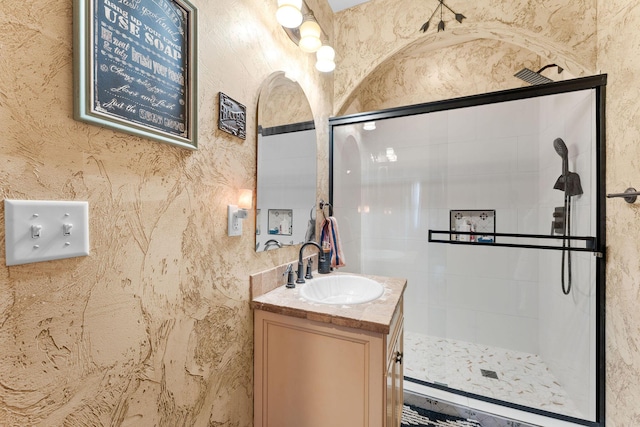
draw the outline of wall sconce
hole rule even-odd
[[[315,18],[314,13],[303,0],[278,0],[278,11],[276,14],[276,18],[290,38],[303,52],[310,53],[316,53],[317,58],[316,67],[320,72],[332,72],[335,68],[335,53],[334,49],[322,41],[327,39],[326,35]],[[287,14],[295,8],[300,14],[300,18],[286,20],[279,17]],[[298,25],[290,25],[296,22]]]
[[[252,190],[248,189],[241,189],[238,200],[238,205],[228,205],[228,236],[238,236],[242,235],[242,220],[248,217],[248,210],[252,208],[253,194]]]

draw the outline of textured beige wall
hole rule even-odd
[[[467,16],[461,25],[456,22],[452,14],[445,11],[444,16],[447,31],[437,32],[437,16],[431,22],[431,28],[425,33],[418,31],[428,19],[438,3],[434,1],[416,0],[374,0],[336,14],[335,33],[338,66],[335,72],[335,96],[334,109],[336,113],[348,110],[354,92],[368,76],[387,61],[405,57],[419,51],[424,58],[438,60],[443,49],[476,40],[495,40],[518,48],[543,59],[545,63],[558,63],[572,76],[594,75],[596,60],[596,0],[517,0],[508,2],[497,0],[482,0],[473,2],[454,0],[446,2],[452,9]],[[437,85],[450,84],[455,90],[456,75],[448,76],[445,71],[437,77]],[[480,61],[481,53],[468,52],[463,58],[459,58],[460,63]],[[503,77],[494,69],[493,80],[500,81]],[[480,83],[475,88],[482,94],[485,83]],[[495,60],[495,53],[488,57],[489,61]]]
[[[545,65],[538,55],[514,45],[496,40],[479,39],[425,53],[422,49],[408,48],[379,65],[372,73],[368,75],[353,93],[348,97],[341,114],[355,112],[370,111],[416,104],[525,86],[529,85],[512,75],[526,66],[536,71]],[[567,77],[570,72],[564,71],[559,77],[555,68],[548,74],[554,79]]]
[[[623,427],[640,425],[640,240],[640,203],[630,205],[619,199],[612,199],[607,201],[607,328],[607,382],[607,427]],[[621,192],[628,187],[640,188],[640,105],[638,98],[640,87],[640,60],[638,56],[638,45],[640,41],[640,10],[636,2],[625,0],[604,1],[598,0],[598,68],[608,74],[607,97],[607,187],[609,192]]]
[[[249,306],[249,275],[297,258],[294,248],[255,254],[253,216],[246,220],[243,237],[227,238],[227,204],[236,202],[238,188],[255,188],[256,105],[262,82],[275,70],[291,71],[308,95],[319,130],[319,185],[326,199],[327,119],[331,109],[332,77],[315,72],[313,56],[300,53],[274,21],[276,1],[252,0],[224,1],[192,0],[199,11],[198,151],[191,151],[73,121],[73,69],[72,0],[2,1],[0,14],[0,122],[3,126],[0,147],[0,195],[4,198],[20,199],[89,200],[91,255],[86,257],[0,268],[0,426],[252,426],[252,316]],[[247,106],[247,141],[240,140],[217,130],[217,99],[219,90]],[[311,1],[319,17],[331,17],[327,3]],[[4,240],[4,208],[0,208],[0,240]],[[0,247],[0,258],[4,260],[4,244]]]
[[[258,105],[258,124],[264,128],[267,128],[309,121],[313,120],[313,113],[311,110],[308,99],[299,84],[285,77],[280,73],[274,73],[271,78],[264,84],[259,96]]]
[[[254,253],[251,217],[241,238],[226,237],[226,207],[240,187],[255,187],[255,118],[257,99],[263,80],[276,70],[292,71],[310,99],[319,133],[319,196],[326,199],[327,175],[326,119],[331,113],[331,94],[335,91],[334,113],[350,100],[374,106],[374,85],[384,85],[396,99],[405,95],[412,80],[423,57],[437,51],[438,60],[456,64],[457,74],[436,73],[443,99],[456,91],[483,92],[508,78],[502,75],[521,61],[559,62],[574,76],[609,72],[607,113],[608,163],[607,184],[611,191],[620,191],[630,185],[638,187],[639,127],[637,97],[640,63],[635,57],[639,40],[640,10],[627,0],[540,0],[447,2],[469,18],[461,26],[449,18],[445,33],[417,31],[436,5],[422,0],[377,0],[336,15],[337,82],[314,71],[312,55],[300,55],[282,30],[274,25],[275,2],[259,0],[219,1],[193,0],[200,12],[199,59],[199,151],[193,152],[76,122],[72,118],[72,0],[9,1],[3,0],[0,10],[0,122],[4,130],[0,151],[0,188],[2,198],[89,200],[91,220],[91,257],[0,268],[0,425],[94,426],[103,425],[176,425],[251,426],[252,403],[252,332],[248,275],[293,260],[295,249]],[[640,248],[632,236],[638,231],[638,208],[613,199],[608,204],[607,333],[607,425],[619,427],[640,425],[640,356],[637,271]],[[241,141],[216,130],[217,92],[223,91],[248,107],[248,140]],[[501,51],[490,61],[492,81],[474,77],[472,86],[461,89],[459,77],[478,70],[464,63],[481,64],[494,43]],[[332,18],[323,0],[309,2],[322,22]],[[403,66],[397,71],[384,62],[397,54]],[[362,95],[353,92],[369,76]]]

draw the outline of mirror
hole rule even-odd
[[[308,101],[299,84],[285,77],[283,72],[278,72],[271,75],[264,85],[259,96],[258,107],[256,225],[256,251],[272,250],[316,239],[316,135],[312,112]]]

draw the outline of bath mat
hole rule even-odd
[[[470,420],[459,417],[444,414],[432,411],[415,406],[405,404],[403,408],[402,422],[401,427],[482,427],[480,423],[474,420]]]

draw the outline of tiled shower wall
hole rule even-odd
[[[594,346],[595,342],[595,265],[593,253],[572,253],[572,285],[570,294],[565,296],[562,292],[560,276],[562,255],[553,251],[545,251],[540,253],[539,314],[539,334],[540,346],[539,353],[577,406],[584,414],[593,417],[595,413],[594,400],[596,363]],[[540,107],[540,139],[539,152],[541,168],[539,194],[540,198],[539,217],[541,231],[546,226],[550,229],[550,214],[555,206],[562,206],[562,193],[552,188],[561,171],[561,159],[554,151],[548,149],[555,138],[561,137],[569,149],[569,170],[579,173],[584,195],[572,197],[572,235],[596,236],[595,188],[596,182],[595,164],[596,132],[594,120],[595,114],[595,94],[591,91],[582,91],[570,94],[543,98]]]
[[[361,123],[334,129],[334,201],[339,221],[348,225],[343,232],[344,245],[350,258],[362,254],[362,261],[349,263],[348,269],[365,273],[408,278],[406,305],[406,329],[415,332],[544,355],[554,361],[558,371],[567,371],[566,362],[576,355],[553,345],[569,333],[585,337],[584,345],[592,343],[588,320],[582,316],[585,302],[571,303],[577,296],[560,301],[559,253],[526,249],[453,245],[428,243],[428,229],[449,230],[449,210],[495,209],[496,232],[511,233],[550,234],[553,206],[562,206],[563,193],[552,188],[562,169],[562,163],[552,144],[556,137],[565,137],[572,157],[569,168],[584,171],[583,188],[588,192],[591,187],[590,163],[591,123],[587,127],[587,140],[565,124],[590,112],[579,101],[586,99],[584,94],[567,100],[526,100],[378,121],[374,131],[364,131]],[[590,219],[589,199],[582,197],[574,207],[580,235],[594,235],[584,223]],[[573,366],[583,391],[589,390],[589,379],[584,374],[590,365],[587,359],[585,366]],[[582,257],[574,256],[574,281],[584,279],[584,273],[577,273],[578,268],[589,268]],[[549,323],[551,318],[570,317],[571,331]],[[589,356],[589,348],[580,347],[573,350]],[[568,355],[556,356],[554,351],[566,351]],[[565,109],[568,104],[579,106]]]

